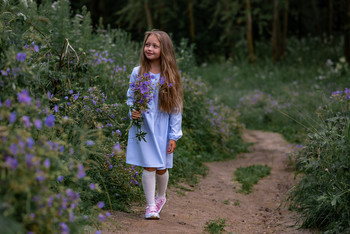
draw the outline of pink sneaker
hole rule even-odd
[[[147,206],[145,216],[146,219],[159,219],[160,217],[158,212],[156,211],[158,210],[156,205],[152,205],[154,206]]]
[[[157,211],[158,215],[161,211],[163,207],[166,202],[166,198],[165,197],[163,198],[157,198],[156,196],[155,201],[157,209]]]

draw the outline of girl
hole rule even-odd
[[[166,192],[169,176],[167,169],[173,167],[173,153],[176,147],[176,142],[182,135],[181,125],[182,119],[182,89],[179,71],[176,62],[172,42],[167,33],[156,30],[151,31],[147,32],[146,31],[140,58],[140,66],[134,68],[130,78],[130,82],[134,81],[136,75],[148,73],[153,76],[152,81],[154,97],[149,104],[149,110],[143,114],[140,111],[132,110],[131,115],[131,119],[138,119],[143,116],[143,122],[142,131],[147,133],[145,137],[146,141],[139,141],[136,137],[136,127],[130,127],[127,149],[126,162],[130,164],[143,167],[142,182],[147,204],[145,219],[160,219],[159,214],[166,201]],[[127,104],[132,107],[133,101],[133,91],[129,88],[127,95],[128,99]],[[158,85],[160,77],[165,77],[165,83],[163,79],[160,89]],[[157,194],[155,197],[155,191],[157,183]]]

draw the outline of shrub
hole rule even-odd
[[[349,181],[350,175],[350,162],[349,158],[350,152],[350,131],[349,111],[350,104],[349,99],[350,95],[349,88],[344,91],[333,92],[332,99],[319,113],[324,121],[320,122],[318,130],[309,132],[306,144],[297,157],[296,164],[298,172],[302,175],[300,182],[294,187],[289,196],[290,206],[300,212],[301,216],[302,227],[309,228],[318,228],[328,233],[344,233],[350,231],[350,203],[350,185]]]

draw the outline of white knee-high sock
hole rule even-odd
[[[168,184],[169,176],[168,170],[163,174],[162,175],[156,174],[157,190],[157,197],[160,198],[164,198],[166,194],[167,184]]]
[[[144,169],[143,171],[142,178],[142,182],[143,188],[148,206],[153,205],[155,205],[155,196],[156,178],[156,171],[153,171],[151,172]]]

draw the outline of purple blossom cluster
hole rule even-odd
[[[0,70],[1,76],[7,77],[8,76],[13,76],[15,78],[20,74],[21,70],[19,67],[15,67],[11,70],[10,68],[3,69],[5,70]]]
[[[39,52],[39,46],[34,44],[36,43],[34,41],[29,45],[26,44],[24,47],[31,50],[35,52]]]
[[[343,91],[336,91],[332,92],[331,97],[337,100],[349,100],[350,98],[350,88],[345,88],[345,90]]]
[[[205,117],[210,121],[211,124],[213,129],[220,135],[226,138],[227,138],[234,132],[236,132],[236,128],[237,129],[241,127],[238,120],[239,113],[237,111],[233,111],[233,110],[226,106],[215,103],[211,100],[210,99],[208,103],[209,109],[209,115]]]
[[[17,93],[17,95],[4,101],[0,101],[0,122],[2,126],[8,126],[4,129],[12,128],[10,135],[0,135],[0,153],[5,157],[0,167],[7,170],[5,184],[9,189],[7,192],[13,197],[23,194],[27,197],[26,193],[30,192],[31,202],[29,213],[25,219],[25,223],[37,222],[36,218],[45,214],[47,220],[52,219],[57,223],[60,229],[61,233],[70,233],[70,227],[77,221],[81,219],[80,208],[78,208],[80,200],[80,194],[72,189],[65,187],[64,182],[65,176],[60,174],[65,170],[61,169],[67,165],[68,171],[67,178],[72,178],[81,179],[86,178],[85,169],[82,163],[71,161],[64,164],[60,157],[64,156],[66,151],[73,155],[73,149],[66,147],[66,142],[59,140],[51,140],[46,136],[56,124],[55,117],[44,104],[30,96],[29,90],[24,89]],[[99,212],[96,221],[102,221],[109,217],[110,213],[103,213]],[[55,193],[50,188],[53,184],[53,180],[59,186],[55,188],[61,193]],[[80,98],[78,93],[69,92],[74,97]],[[92,183],[89,186],[91,190],[96,189],[96,185]],[[97,208],[104,208],[104,203],[98,203]],[[47,95],[52,99],[52,94]],[[45,131],[40,131],[45,127]],[[28,229],[29,233],[33,230]]]
[[[104,51],[101,53],[100,53],[93,49],[92,49],[89,51],[92,55],[92,60],[91,58],[90,63],[92,66],[96,66],[100,64],[113,64],[114,62],[114,60],[109,58],[108,59],[109,55],[108,51]]]
[[[0,99],[0,107],[8,108],[10,108],[6,110],[10,112],[8,116],[8,123],[10,124],[14,124],[18,123],[23,125],[26,128],[34,127],[38,130],[41,130],[42,126],[42,121],[40,118],[30,117],[26,115],[20,116],[19,115],[14,109],[13,111],[13,107],[11,99],[6,99],[4,107]],[[36,100],[36,105],[35,107],[40,114],[42,112],[46,114],[44,121],[44,123],[48,128],[52,128],[55,124],[55,116],[51,114],[49,114],[47,109],[44,110],[44,111],[40,109],[40,100]],[[17,100],[19,104],[22,104],[26,106],[30,106],[32,103],[32,99],[29,94],[28,90],[25,89],[18,93],[17,94]]]
[[[253,93],[248,94],[240,98],[238,106],[239,109],[244,109],[246,108],[250,109],[257,106],[263,107],[265,115],[266,114],[270,113],[277,109],[284,109],[290,107],[291,104],[289,103],[280,104],[279,101],[275,100],[270,94],[266,94],[260,90],[254,90]]]

